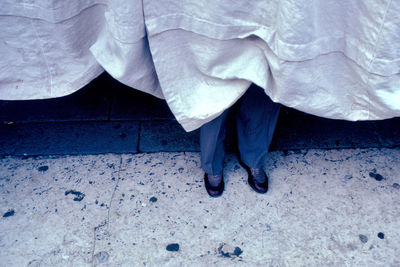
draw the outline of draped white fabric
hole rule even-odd
[[[74,92],[100,74],[103,68],[115,78],[129,86],[165,99],[177,119],[187,131],[195,129],[214,118],[240,98],[250,84],[254,83],[263,88],[273,101],[322,117],[351,120],[372,120],[389,118],[400,115],[400,2],[389,0],[258,0],[253,1],[177,0],[152,1],[148,0],[88,0],[84,1],[38,0],[20,0],[16,3],[6,0],[0,3],[0,24],[3,30],[0,34],[0,99],[36,99],[62,96]]]

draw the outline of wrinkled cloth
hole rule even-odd
[[[35,99],[62,96],[77,90],[105,70],[115,78],[129,86],[165,99],[176,118],[187,131],[196,129],[220,115],[243,95],[251,83],[259,85],[272,100],[305,112],[328,118],[351,120],[377,120],[400,116],[400,15],[400,5],[397,1],[349,0],[257,0],[253,1],[173,0],[154,1],[146,0],[39,1],[35,0],[13,2],[6,0],[0,3],[0,24],[2,28],[0,50],[0,99]]]
[[[104,71],[89,51],[90,46],[97,40],[101,29],[104,25],[104,16],[105,6],[95,1],[80,1],[24,0],[20,1],[8,0],[1,0],[0,8],[0,99],[9,100],[42,99],[62,96],[73,93],[88,83]]]
[[[106,70],[120,81],[129,86],[152,94],[162,98],[162,94],[151,58],[146,35],[141,1],[85,0],[62,1],[58,0],[24,0],[20,1],[2,0],[0,4],[0,71],[0,100],[20,100],[53,98],[68,95],[80,89]],[[96,44],[97,50],[92,53],[89,49]]]

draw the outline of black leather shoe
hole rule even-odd
[[[209,196],[213,197],[217,197],[221,196],[224,190],[224,180],[222,175],[220,184],[216,186],[211,186],[210,182],[209,184],[208,174],[206,172],[204,176],[204,181],[206,190],[209,195]]]
[[[246,169],[248,173],[248,182],[250,186],[255,192],[263,194],[267,192],[268,190],[268,178],[263,169],[259,168],[252,168],[246,167]],[[266,180],[262,183],[260,183],[256,182],[255,178],[253,178],[261,175],[263,175],[265,179]]]

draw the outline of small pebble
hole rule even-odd
[[[398,189],[400,189],[400,185],[397,183],[393,183],[392,187],[393,185],[393,188]]]
[[[359,238],[362,243],[367,243],[368,241],[368,240],[367,236],[361,234],[360,233]]]
[[[83,200],[83,199],[85,196],[86,195],[82,193],[74,190],[68,190],[70,191],[66,191],[65,194],[66,196],[70,194],[72,194],[76,196],[72,199],[75,201],[79,201]]]
[[[10,210],[6,212],[3,216],[4,218],[12,216],[16,213],[15,212],[14,210]]]
[[[154,202],[152,203],[157,202],[157,198],[153,196],[153,197],[150,198],[150,202]]]
[[[384,177],[381,175],[377,173],[371,172],[370,171],[369,176],[373,178],[377,181],[381,181],[384,180]]]
[[[235,247],[235,249],[233,253],[234,255],[239,257],[243,252],[239,247]]]
[[[219,254],[223,257],[227,258],[231,258],[235,256],[238,257],[244,252],[238,247],[233,248],[233,247],[227,244],[223,243],[217,248]]]
[[[170,243],[172,244],[168,244],[166,248],[167,251],[179,251],[179,244],[175,243]]]
[[[378,238],[383,239],[384,239],[384,233],[380,232],[377,234]]]
[[[48,166],[42,166],[38,168],[38,171],[43,172],[47,171],[49,168]]]

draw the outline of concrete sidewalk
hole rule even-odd
[[[211,199],[204,189],[199,157],[198,132],[185,133],[173,117],[164,101],[125,87],[103,74],[91,84],[72,95],[57,99],[28,101],[0,101],[0,266],[249,266],[400,266],[400,173],[400,118],[374,122],[351,122],[323,119],[286,108],[282,109],[274,139],[265,166],[270,178],[270,190],[265,196],[251,192],[244,169],[239,165],[235,153],[235,134],[228,136],[227,145],[230,151],[226,160],[225,172],[226,190],[221,198]],[[234,127],[229,121],[230,133],[234,132]]]
[[[272,152],[266,162],[271,184],[269,192],[265,195],[255,194],[247,184],[245,172],[232,153],[227,157],[225,170],[226,190],[221,198],[213,199],[206,194],[203,184],[198,152],[87,155],[83,156],[51,156],[24,158],[6,157],[0,160],[0,248],[1,266],[399,266],[400,238],[400,175],[400,149],[311,150],[292,152]]]

